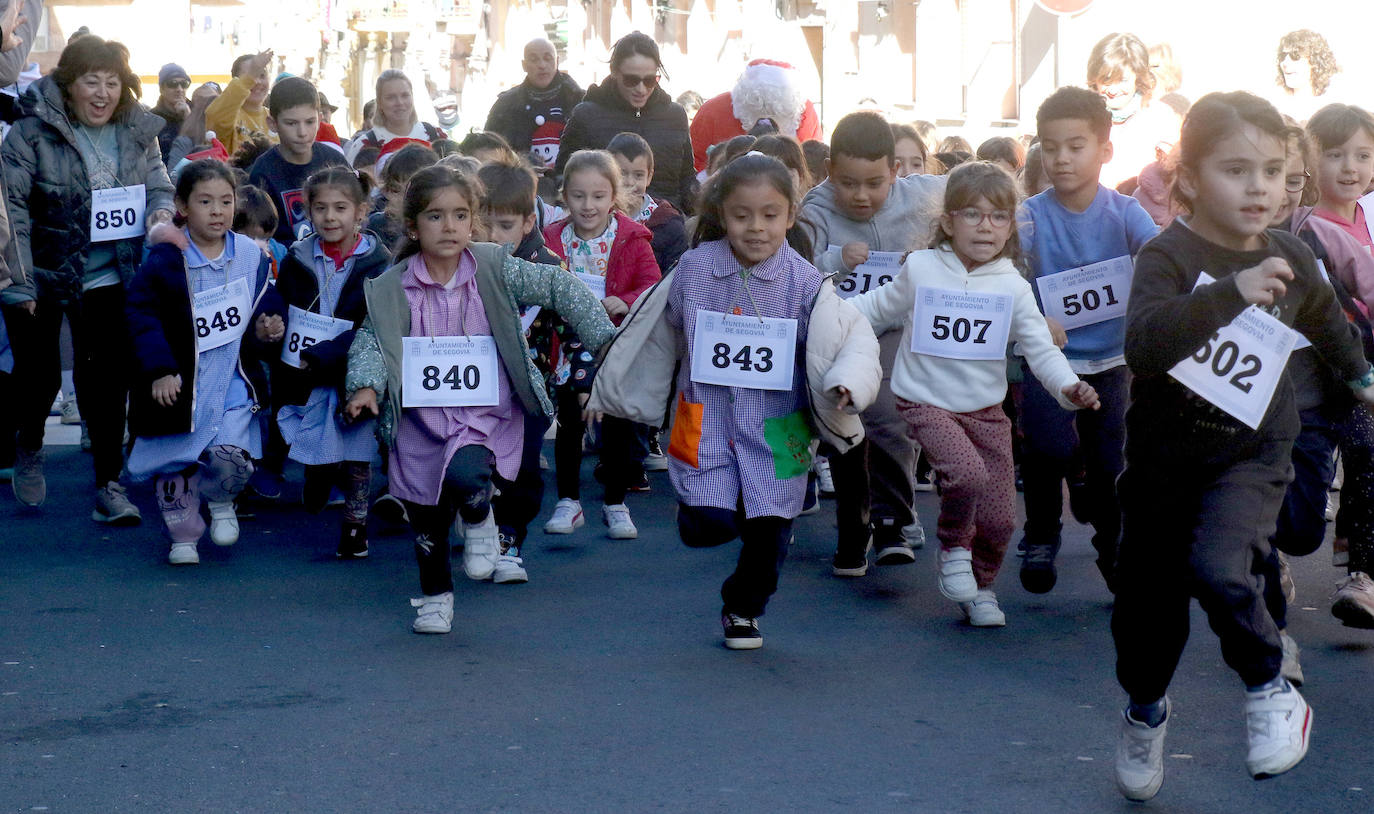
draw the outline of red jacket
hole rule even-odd
[[[652,249],[652,231],[619,212],[614,212],[617,225],[616,237],[610,252],[606,277],[606,295],[618,297],[631,307],[638,297],[660,279],[661,274]],[[562,240],[562,231],[571,218],[566,217],[544,227],[543,235],[547,248],[554,252],[566,265],[567,259]],[[619,319],[613,321],[618,325]]]
[[[689,132],[692,144],[695,166],[699,173],[706,168],[708,147],[746,133],[742,124],[735,116],[731,92],[726,92],[707,100],[697,112],[691,123]],[[794,135],[799,142],[823,137],[819,120],[812,103],[808,99],[805,103],[795,134],[785,133],[783,135]]]

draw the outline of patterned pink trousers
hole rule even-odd
[[[941,503],[937,534],[943,549],[971,548],[973,557],[973,569],[979,588],[990,587],[999,572],[1008,544],[1017,524],[1011,425],[1000,404],[967,413],[955,413],[936,407],[898,399],[898,411],[908,423],[910,437],[921,445],[938,477],[941,493]]]

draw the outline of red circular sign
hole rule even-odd
[[[1094,0],[1035,0],[1036,4],[1051,13],[1062,15],[1071,15],[1080,13],[1093,4]]]

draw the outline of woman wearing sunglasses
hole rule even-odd
[[[1281,112],[1304,124],[1314,112],[1326,104],[1339,98],[1339,93],[1332,93],[1332,82],[1341,69],[1328,43],[1322,35],[1312,30],[1302,29],[1287,33],[1281,38],[1276,55],[1277,83],[1281,90],[1274,102]]]
[[[556,169],[561,176],[568,157],[580,149],[603,149],[620,132],[633,132],[644,138],[652,148],[654,173],[648,187],[649,195],[667,199],[680,210],[688,211],[694,197],[695,171],[686,113],[659,84],[662,67],[658,46],[649,36],[636,31],[618,40],[611,51],[610,77],[588,89],[585,99],[574,109],[561,138]]]

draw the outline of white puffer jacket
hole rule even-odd
[[[865,432],[858,413],[876,400],[882,374],[878,356],[878,342],[867,320],[857,309],[837,295],[833,285],[823,284],[812,306],[805,349],[806,375],[814,423],[822,439],[843,453],[862,441]],[[672,272],[639,297],[612,340],[603,349],[587,408],[651,426],[664,425],[678,364],[684,359],[686,343],[679,330],[669,324],[664,315],[672,279]],[[850,393],[852,404],[842,410],[837,407],[837,387],[845,387]]]

